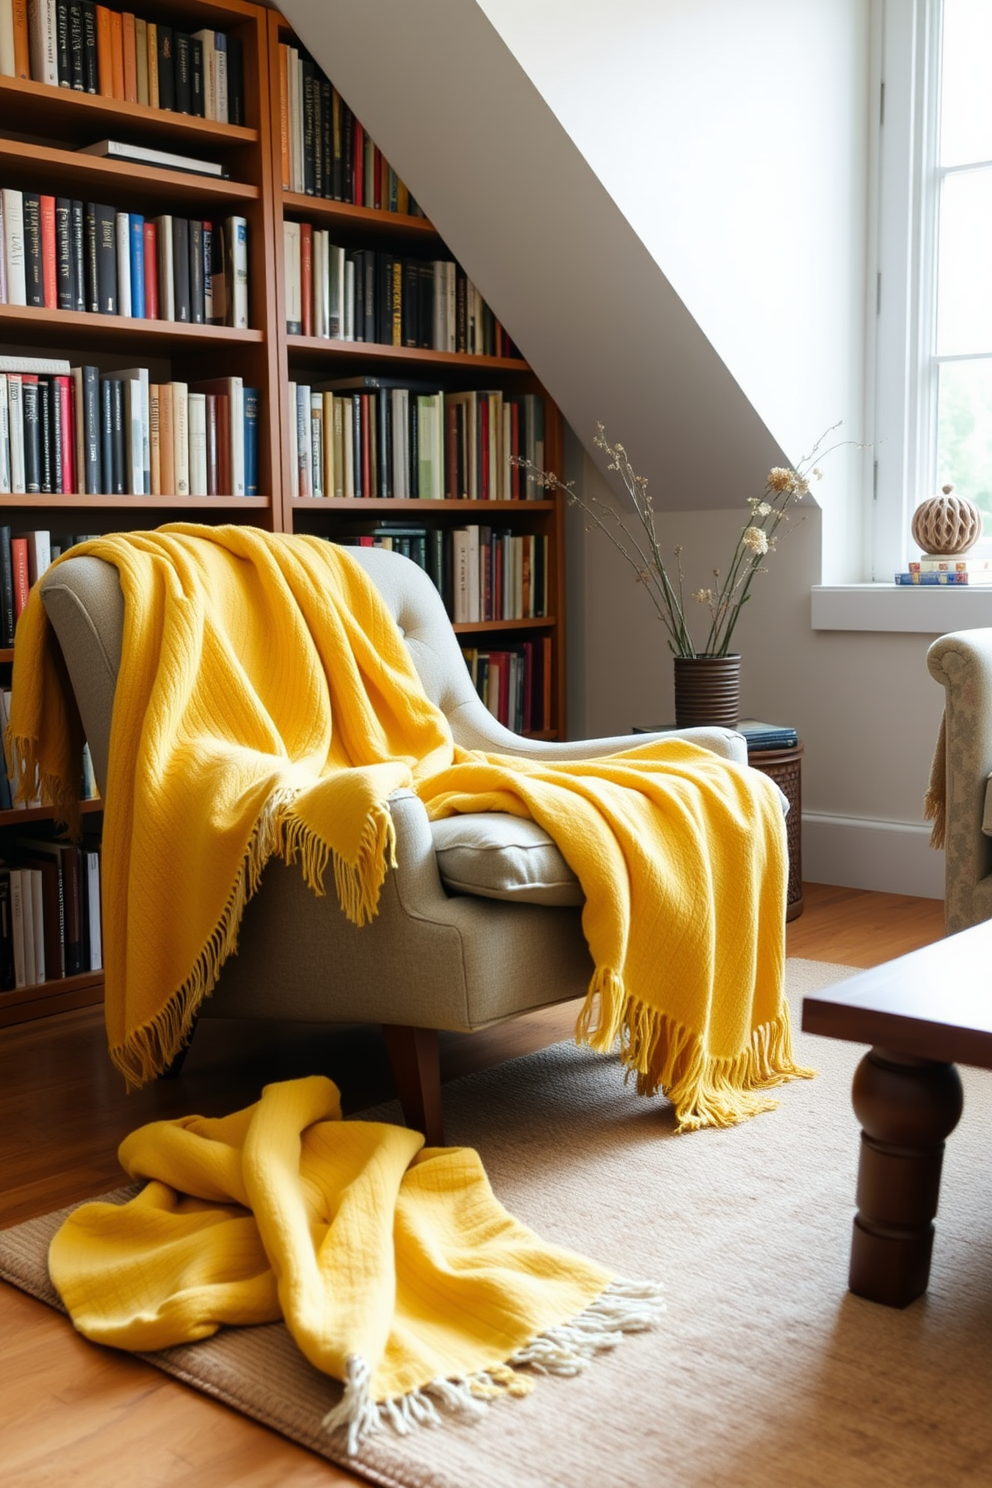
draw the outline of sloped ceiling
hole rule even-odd
[[[652,495],[659,509],[739,507],[741,471],[762,470],[787,458],[677,294],[492,25],[473,0],[280,0],[283,13],[409,187],[541,379],[592,458],[603,466],[591,440],[598,422],[626,446],[636,468],[650,477]]]

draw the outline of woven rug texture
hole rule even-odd
[[[850,1296],[845,1287],[859,1139],[849,1087],[862,1048],[799,1033],[801,997],[838,979],[846,969],[794,959],[787,965],[798,1059],[817,1068],[818,1078],[783,1087],[779,1108],[735,1128],[674,1136],[671,1108],[635,1097],[614,1061],[565,1043],[448,1085],[444,1099],[448,1141],[478,1148],[498,1198],[542,1236],[590,1255],[626,1276],[664,1282],[668,1308],[657,1330],[628,1338],[575,1379],[542,1378],[529,1398],[495,1403],[478,1423],[372,1438],[353,1460],[319,1426],[339,1387],[307,1366],[281,1325],[224,1332],[208,1342],[147,1356],[156,1366],[385,1488],[598,1488],[602,1485],[762,1488],[944,1488],[992,1482],[992,1073],[964,1069],[965,1114],[948,1142],[930,1290],[910,1308],[897,1312]],[[0,1275],[55,1306],[45,1267],[46,1246],[60,1216],[48,1216],[0,1233]],[[375,1111],[379,1119],[399,1119],[395,1106]]]

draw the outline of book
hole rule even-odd
[[[61,310],[76,310],[76,296],[74,280],[74,257],[72,241],[71,199],[59,197],[55,203],[55,257],[56,279],[56,307]]]
[[[56,246],[55,197],[42,193],[39,197],[39,217],[42,271],[43,305],[52,310],[58,307]]]
[[[57,87],[59,83],[57,48],[57,13],[56,0],[29,0],[27,9],[28,17],[28,34],[31,76],[36,81]]]
[[[0,373],[26,373],[38,375],[47,375],[68,374],[70,370],[69,361],[63,358],[9,355],[3,354],[0,358]]]
[[[21,195],[22,203],[24,243],[25,303],[29,306],[40,307],[44,305],[41,229],[41,206],[39,194],[25,190]]]
[[[173,28],[169,25],[158,22],[157,27],[157,59],[159,108],[168,111],[175,111],[175,68],[173,44]]]
[[[910,561],[907,566],[909,572],[960,572],[973,573],[992,571],[992,558],[945,557],[924,555],[916,562]]]
[[[752,719],[740,719],[736,726],[737,732],[742,733],[747,741],[749,750],[768,750],[794,748],[798,745],[798,734],[795,727],[764,722]]]
[[[16,989],[11,911],[9,869],[0,868],[0,990],[7,991]],[[10,809],[9,794],[9,784],[7,784],[7,798],[5,803],[0,797],[0,809]],[[6,783],[6,777],[4,773],[0,786]]]
[[[96,846],[88,846],[81,849],[82,879],[82,894],[87,932],[88,970],[93,971],[103,969],[102,947],[100,885],[100,849]]]
[[[14,967],[14,984],[16,988],[22,988],[28,985],[25,946],[24,908],[23,904],[24,892],[21,869],[11,867],[8,871],[8,880],[10,888],[10,900],[12,947],[12,956]]]
[[[145,253],[144,218],[140,214],[130,213],[127,217],[127,227],[129,262],[129,282],[132,317],[142,319],[146,318],[145,272]]]
[[[192,218],[188,224],[188,253],[189,273],[190,323],[205,324],[204,254],[203,237],[203,222]]]
[[[175,321],[175,292],[173,254],[174,250],[173,219],[170,214],[164,214],[155,219],[156,232],[158,308],[160,318],[167,321]],[[147,291],[147,269],[146,271],[146,293]]]
[[[209,161],[176,153],[118,141],[102,140],[94,144],[80,147],[77,152],[104,158],[120,160],[136,164],[149,164],[189,173],[203,174],[219,178],[227,178],[228,173],[219,162]]]
[[[248,328],[248,271],[247,220],[240,216],[233,216],[226,219],[224,232],[227,258],[225,277],[228,293],[228,301],[226,323],[235,328]]]
[[[172,216],[172,255],[174,318],[176,322],[189,323],[191,319],[189,243],[189,226],[188,219],[178,216]]]
[[[0,528],[0,644],[5,648],[13,646],[15,621],[13,575],[11,552],[12,531],[9,524],[2,524]]]
[[[893,578],[897,586],[917,586],[930,587],[963,586],[979,587],[985,585],[992,585],[992,570],[974,571],[917,571],[897,572]]]
[[[118,314],[130,318],[132,314],[131,287],[131,258],[130,221],[128,212],[117,211],[115,215],[115,236],[117,267]]]
[[[170,385],[172,394],[173,454],[174,493],[184,497],[190,494],[189,474],[188,383],[174,380]]]
[[[112,207],[88,202],[85,209],[89,263],[89,309],[94,313],[117,315],[116,213]]]
[[[3,187],[0,191],[0,207],[3,213],[3,250],[5,263],[7,287],[7,302],[12,305],[27,306],[27,287],[24,232],[23,193],[19,190]]]
[[[217,406],[217,444],[218,490],[208,494],[245,496],[244,428],[245,424],[244,399],[244,383],[241,377],[234,376],[200,381],[190,384],[190,390],[224,398],[224,405]],[[209,462],[210,420],[208,403],[207,431],[208,435],[208,471]],[[223,478],[226,473],[230,484],[224,484]]]
[[[191,496],[205,496],[209,494],[207,482],[206,421],[206,394],[190,392],[187,399],[189,454],[189,488]]]
[[[259,496],[258,457],[258,428],[260,404],[259,389],[246,386],[243,390],[244,425],[244,491],[246,496]]]

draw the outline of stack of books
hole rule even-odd
[[[974,586],[992,584],[992,559],[981,558],[922,556],[919,561],[908,563],[908,571],[895,574],[895,584],[900,585],[942,586],[961,585]]]
[[[769,723],[751,719],[741,719],[736,726],[736,731],[745,736],[749,752],[766,751],[795,748],[798,744],[798,734],[796,728],[792,726]],[[681,725],[672,723],[650,726],[635,726],[632,733],[660,733],[676,731]]]

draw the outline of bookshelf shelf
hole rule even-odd
[[[234,211],[239,203],[259,200],[262,192],[257,185],[153,165],[141,165],[53,148],[0,139],[0,168],[6,185],[45,186],[60,194],[63,181],[72,180],[74,190],[92,199],[98,192],[112,194],[114,205],[139,208],[146,203],[158,205],[173,203],[191,208],[198,202],[209,204],[222,202],[224,211]]]
[[[241,346],[260,346],[266,339],[265,332],[260,330],[153,320],[68,310],[60,311],[40,307],[9,305],[0,305],[0,342],[8,343],[11,338],[30,338],[32,344],[75,348],[97,345],[101,348],[134,350],[135,343],[145,342],[154,347],[153,355],[166,356],[181,354],[186,350],[221,348],[228,350]]]
[[[82,143],[92,143],[106,137],[117,138],[123,129],[132,142],[170,148],[179,153],[197,153],[203,146],[213,151],[258,145],[262,136],[259,128],[220,123],[134,103],[62,89],[25,79],[0,76],[0,108],[6,119],[15,119],[22,134],[48,138],[54,133],[70,128]]]
[[[282,190],[282,211],[284,217],[305,219],[316,225],[355,231],[357,237],[371,232],[379,239],[394,237],[416,241],[420,248],[442,246],[442,240],[433,225],[425,218],[352,205],[334,200]]]
[[[27,822],[52,821],[52,810],[47,807],[27,807],[0,811],[0,828],[17,827]],[[80,810],[85,816],[102,812],[104,803],[98,799],[80,802]]]
[[[454,622],[453,629],[460,634],[482,634],[511,632],[527,630],[531,631],[554,630],[558,624],[553,614],[548,616],[519,618],[507,620],[492,620],[476,622]],[[548,737],[556,737],[553,733]]]
[[[556,503],[550,500],[532,501],[485,501],[446,499],[439,500],[384,498],[314,498],[294,497],[290,503],[293,510],[310,513],[324,510],[361,517],[372,512],[383,514],[395,513],[408,517],[447,517],[464,520],[468,516],[479,518],[493,514],[518,517],[522,514],[541,513],[547,514],[556,511]]]
[[[0,496],[0,510],[68,511],[76,509],[117,513],[133,510],[177,512],[200,511],[209,512],[224,520],[224,513],[243,511],[263,512],[269,510],[272,504],[268,496],[239,497],[229,496],[182,496],[171,494],[152,496],[128,495],[57,495],[27,496],[18,494]],[[107,528],[116,529],[120,525],[115,519]]]
[[[310,336],[286,335],[287,350],[295,360],[309,364],[314,361],[333,362],[352,360],[363,365],[370,362],[385,365],[443,369],[445,377],[456,371],[484,371],[494,373],[511,373],[532,375],[528,364],[520,359],[491,357],[452,352],[443,352],[422,348],[395,346],[379,343],[328,339]],[[411,372],[413,376],[422,377],[423,372]]]

